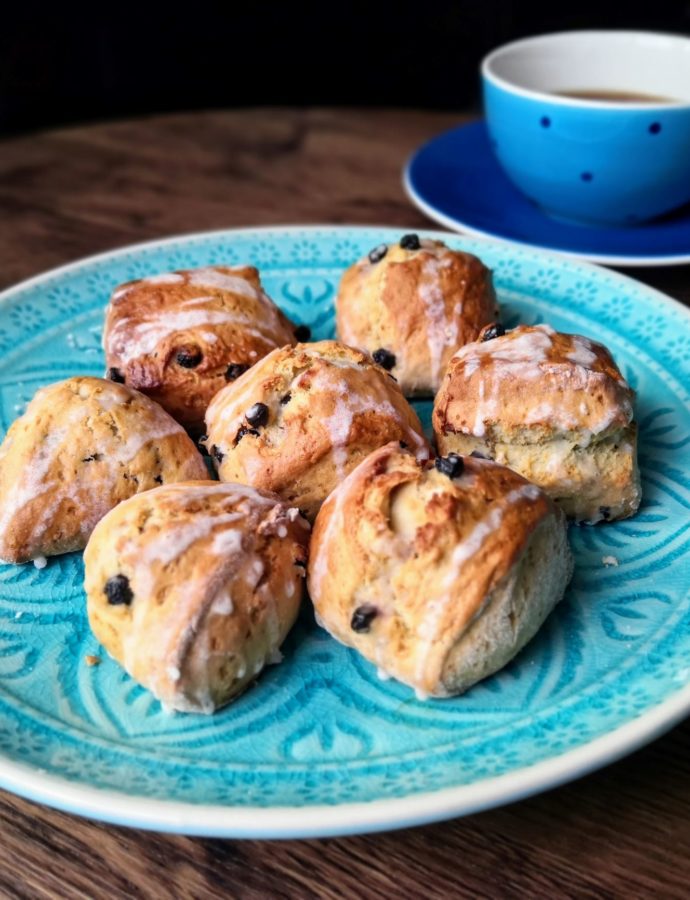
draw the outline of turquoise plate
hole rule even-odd
[[[493,269],[506,325],[547,321],[559,329],[583,333],[608,343],[638,395],[644,499],[640,513],[631,521],[570,531],[577,567],[570,591],[538,636],[509,667],[457,699],[420,702],[406,686],[378,680],[375,669],[318,628],[306,608],[285,646],[285,662],[268,670],[247,694],[212,718],[168,713],[100,650],[86,623],[80,554],[53,558],[41,572],[32,566],[0,566],[0,784],[8,790],[83,815],[127,825],[195,834],[241,837],[319,836],[401,827],[472,812],[542,790],[618,758],[667,729],[690,709],[690,315],[683,307],[651,289],[615,273],[529,249],[448,235],[447,243],[479,254]],[[182,237],[123,249],[55,270],[3,293],[0,306],[0,413],[5,430],[39,386],[74,374],[103,372],[100,338],[104,305],[115,284],[161,271],[208,264],[250,262],[260,266],[267,290],[294,320],[310,324],[317,339],[333,335],[333,299],[342,270],[373,246],[400,237],[391,229],[328,227],[231,231]],[[103,662],[92,669],[84,662],[87,654],[103,655]],[[418,405],[428,424],[430,403]],[[604,566],[603,557],[614,557],[618,565]]]

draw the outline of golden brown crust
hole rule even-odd
[[[571,572],[563,516],[542,491],[509,469],[482,460],[464,459],[464,473],[453,480],[392,443],[372,453],[326,500],[316,520],[312,539],[308,578],[310,594],[321,622],[337,639],[357,649],[386,672],[424,693],[443,696],[468,686],[455,658],[450,677],[447,666],[454,648],[472,624],[483,614],[489,597],[502,586],[520,560],[537,528],[545,524],[558,533],[558,554],[542,565],[556,573],[547,596],[538,599],[539,614],[534,618],[527,603],[523,622],[516,623],[512,647],[486,647],[487,656],[494,653],[504,661],[522,644],[525,631],[531,636],[563,591]],[[369,629],[359,632],[353,628],[353,614],[369,607],[375,611]],[[494,670],[487,664],[482,674]]]
[[[135,493],[150,489],[161,483],[208,477],[203,459],[181,426],[149,398],[123,385],[92,377],[75,377],[39,390],[24,413],[10,428],[0,449],[0,559],[16,562],[82,549],[97,522],[115,505]]]
[[[331,340],[276,350],[215,397],[207,412],[207,445],[222,481],[238,481],[278,493],[285,501],[300,507],[310,519],[328,494],[370,451],[392,440],[402,440],[426,458],[430,452],[418,418],[391,377],[364,354]],[[265,423],[254,426],[246,414],[256,403],[265,404]]]
[[[163,274],[121,285],[113,293],[106,314],[104,337],[107,365],[118,370],[129,385],[149,395],[186,427],[194,431],[201,430],[205,411],[211,399],[227,382],[226,373],[230,364],[249,367],[275,348],[295,342],[294,327],[262,290],[258,270],[251,266],[210,266],[204,268]]]
[[[510,442],[517,440],[534,443],[557,436],[562,437],[581,436],[583,431],[599,437],[628,425],[632,419],[633,394],[605,346],[581,336],[559,333],[546,325],[518,327],[492,340],[474,342],[463,347],[453,356],[435,401],[433,419],[435,432],[444,433],[454,432]]]
[[[343,276],[336,301],[338,338],[345,343],[372,354],[381,348],[394,354],[396,362],[392,369],[405,395],[428,395],[436,392],[448,362],[457,348],[476,338],[481,328],[496,318],[496,300],[490,272],[476,256],[449,249],[440,241],[422,240],[420,250],[407,250],[391,244],[381,262],[371,263],[367,256],[349,268]]]
[[[557,498],[569,515],[581,520],[595,521],[634,514],[640,502],[640,489],[636,458],[636,429],[633,422],[633,394],[605,346],[578,335],[561,334],[544,325],[531,327],[523,325],[497,338],[473,343],[461,348],[452,359],[434,404],[433,425],[439,452],[480,453],[518,471]]]
[[[303,591],[309,527],[296,510],[290,510],[274,496],[241,485],[190,482],[157,488],[120,504],[96,528],[85,551],[85,583],[89,621],[96,637],[132,676],[171,709],[209,713],[233,699],[254,680],[264,665],[280,661],[279,647],[296,618]],[[113,580],[119,582],[115,605],[108,599]]]

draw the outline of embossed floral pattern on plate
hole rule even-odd
[[[687,686],[690,676],[690,598],[687,590],[690,553],[690,320],[686,312],[644,286],[608,272],[532,251],[451,235],[448,243],[477,253],[493,268],[505,323],[548,321],[561,330],[581,332],[609,344],[638,395],[644,501],[638,517],[621,523],[570,530],[577,566],[569,593],[532,644],[503,671],[456,700],[419,702],[403,685],[379,679],[374,668],[320,631],[306,607],[285,646],[285,662],[266,671],[244,697],[212,718],[169,714],[102,652],[89,632],[84,610],[80,554],[51,559],[46,568],[0,566],[0,783],[41,799],[40,775],[55,776],[74,786],[113,790],[132,797],[134,823],[170,827],[135,798],[268,813],[279,808],[371,803],[482,784],[485,779],[515,775],[574,750],[648,714]],[[102,373],[100,330],[104,305],[115,283],[174,268],[243,260],[260,266],[267,291],[295,321],[309,325],[316,339],[334,335],[333,300],[343,268],[380,242],[400,237],[391,229],[337,228],[219,232],[129,248],[58,270],[4,293],[0,312],[0,425],[5,431],[39,386],[75,373]],[[14,777],[15,762],[40,773],[31,791]],[[383,825],[409,824],[415,816],[384,818]],[[431,403],[416,404],[428,426]],[[86,654],[100,655],[100,666],[86,666]],[[210,833],[239,833],[230,827],[209,827]],[[604,566],[603,557],[615,557],[617,565]]]

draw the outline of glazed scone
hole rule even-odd
[[[275,492],[287,502],[299,507],[311,520],[327,495],[368,453],[392,440],[402,440],[425,459],[430,451],[417,415],[403,396],[397,383],[366,355],[332,340],[276,350],[216,396],[208,408],[206,445],[222,481],[237,481]]]
[[[296,342],[295,327],[263,291],[257,269],[251,266],[211,266],[205,268],[167,273],[127,283],[115,289],[107,307],[103,341],[110,378],[120,380],[152,397],[186,428],[200,433],[206,409],[214,394],[273,349]]]
[[[356,649],[384,673],[414,688],[420,697],[457,695],[502,667],[531,639],[563,594],[572,573],[572,559],[567,540],[565,517],[545,493],[512,471],[489,461],[453,456],[423,463],[394,443],[371,453],[326,500],[314,524],[307,581],[318,620],[337,640]]]
[[[482,327],[496,318],[496,300],[490,272],[476,256],[450,249],[440,241],[421,239],[413,234],[404,236],[399,244],[380,245],[348,269],[343,276],[336,300],[338,340],[367,352],[396,377],[404,394],[408,396],[433,395],[437,391],[449,360],[458,347],[476,339]]]
[[[0,448],[0,560],[16,563],[82,549],[98,521],[120,501],[162,483],[209,478],[203,459],[182,427],[148,397],[123,385],[95,377],[76,377],[39,389],[22,416],[11,426]]]
[[[570,517],[578,521],[595,522],[632,516],[640,505],[641,491],[637,459],[637,429],[633,417],[633,394],[605,346],[581,336],[559,333],[546,325],[517,327],[505,334],[500,326],[488,326],[477,341],[460,349],[451,361],[434,406],[433,425],[439,453],[478,454],[507,465],[547,491]]]
[[[308,523],[274,496],[242,485],[189,482],[164,486],[130,498],[109,513],[95,529],[84,553],[88,619],[96,638],[135,680],[150,690],[167,708],[187,712],[211,713],[238,695],[253,681],[264,666],[280,661],[279,647],[295,621],[302,597],[309,531]]]

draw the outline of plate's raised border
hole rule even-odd
[[[325,806],[260,808],[189,804],[136,797],[81,785],[11,762],[0,760],[0,787],[30,799],[72,813],[118,825],[197,836],[252,839],[288,839],[339,836],[405,828],[470,814],[525,798],[576,779],[625,756],[666,732],[690,713],[690,685],[639,718],[577,749],[518,771],[472,784],[403,798]]]
[[[663,303],[680,310],[690,318],[690,308],[659,290],[623,273],[607,270],[607,266],[656,266],[690,264],[690,254],[667,257],[596,257],[590,254],[585,258],[580,254],[507,239],[464,226],[462,231],[458,230],[458,223],[451,218],[431,212],[408,184],[409,167],[416,154],[412,155],[404,169],[402,182],[412,201],[434,220],[449,230],[417,228],[416,233],[430,238],[457,240],[465,236],[488,245],[511,246],[543,256],[546,262],[553,257],[559,261],[570,260],[587,271],[605,272],[622,283],[640,287]],[[234,233],[263,235],[278,232],[306,234],[341,231],[345,233],[354,231],[361,232],[385,230],[403,233],[410,227],[375,224],[333,225],[315,223],[302,225],[278,224],[274,225],[216,229],[169,236],[125,245],[87,256],[51,269],[0,290],[0,304],[23,291],[88,264],[102,261],[141,250],[151,250],[182,242],[206,241],[210,239],[224,237]]]
[[[670,697],[632,721],[569,752],[504,775],[453,788],[401,798],[328,806],[286,807],[239,807],[182,803],[134,796],[79,784],[0,757],[0,787],[27,798],[73,813],[119,825],[192,835],[237,838],[294,838],[323,837],[410,827],[472,813],[524,798],[577,778],[625,756],[669,730],[690,713],[690,684],[686,684]],[[88,263],[111,258],[136,250],[153,249],[165,245],[225,236],[234,232],[262,234],[280,232],[300,233],[370,231],[391,226],[276,226],[203,232],[141,243],[94,255],[38,275],[0,293],[0,304],[29,289]],[[641,287],[660,304],[690,319],[690,310],[681,303],[646,285]],[[458,241],[459,234],[424,229],[420,235]],[[607,278],[639,288],[641,283],[623,274],[607,272]],[[559,254],[529,246],[531,252],[547,260]],[[599,267],[579,260],[574,265],[586,272],[599,272]],[[504,243],[479,235],[487,244]]]

